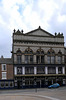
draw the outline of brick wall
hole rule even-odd
[[[7,79],[13,79],[14,78],[13,71],[13,65],[7,65]]]

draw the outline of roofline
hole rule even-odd
[[[28,34],[29,36],[29,34],[34,32],[38,30],[41,30],[46,33],[54,37],[55,36],[43,29],[39,26],[38,28],[33,30],[26,33],[24,34]]]

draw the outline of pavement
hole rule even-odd
[[[0,90],[0,100],[66,100],[66,87],[59,87],[61,88],[51,89],[45,88],[31,89],[19,89],[21,90],[16,89],[10,90]]]

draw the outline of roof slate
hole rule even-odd
[[[0,64],[13,64],[13,59],[11,58],[0,58]]]

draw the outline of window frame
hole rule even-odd
[[[55,53],[53,49],[49,49],[51,50],[48,50],[47,55],[47,59],[48,61],[47,60],[48,64],[55,64]]]
[[[7,79],[7,72],[2,72],[2,79]],[[3,75],[4,74],[6,75]]]
[[[2,71],[7,71],[6,64],[2,64]],[[4,67],[5,65],[5,69]]]

